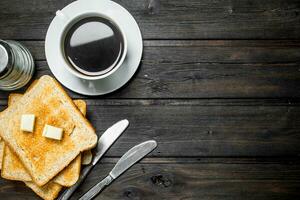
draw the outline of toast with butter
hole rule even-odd
[[[12,105],[0,113],[0,135],[5,142],[9,147],[18,157],[36,184],[42,186],[46,184],[68,165],[83,151],[93,148],[97,142],[97,136],[92,126],[85,118],[75,106],[70,98],[59,84],[52,78],[46,75],[40,78],[34,86],[21,97],[17,104]],[[24,132],[20,130],[20,119],[23,114],[34,114],[36,117],[35,127],[33,133]],[[42,135],[43,128],[47,124],[64,129],[62,140],[59,141],[46,138]]]
[[[1,172],[1,176],[6,179],[24,181],[32,181],[31,177],[28,173],[19,159],[9,148],[8,146],[4,145],[5,150],[5,154],[3,156],[3,168]],[[81,153],[61,172],[54,178],[54,182],[64,186],[68,187],[76,183],[78,179],[80,174],[81,162]],[[74,100],[73,102],[80,111],[85,117],[86,113],[86,103],[82,100]],[[22,94],[9,94],[8,106],[9,106],[17,102],[22,96]]]
[[[0,170],[2,167],[2,163],[4,148],[4,141],[3,143],[1,136],[0,138]],[[30,86],[28,87],[27,91],[31,90],[29,89],[31,88],[35,85],[38,80],[34,80]],[[15,94],[18,95],[22,95],[20,94]]]

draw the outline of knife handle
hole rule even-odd
[[[93,167],[93,165],[89,165],[87,166],[83,169],[81,174],[79,178],[75,184],[71,187],[65,190],[60,196],[57,200],[68,200],[77,188],[78,188],[85,178],[89,173]]]
[[[89,200],[96,196],[99,192],[103,190],[105,186],[109,185],[113,180],[113,179],[109,174],[107,177],[100,182],[94,186],[78,200]]]

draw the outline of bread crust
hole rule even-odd
[[[31,177],[18,158],[4,143],[3,146],[5,148],[5,152],[3,155],[3,169],[1,172],[1,176],[6,179],[12,180],[25,181],[32,181]],[[53,181],[56,183],[66,187],[69,187],[76,183],[78,179],[80,174],[81,164],[81,155],[78,155],[70,164],[55,177]],[[86,105],[85,101],[81,100],[74,100],[73,102],[79,110],[85,117],[86,113]],[[9,95],[8,106],[12,104],[17,102],[22,96],[22,94],[13,93]]]
[[[81,152],[92,148],[96,145],[97,141],[97,137],[93,128],[91,125],[77,109],[70,97],[66,93],[58,83],[52,78],[48,76],[43,76],[34,86],[30,87],[30,90],[20,99],[19,106],[12,106],[7,109],[0,114],[0,124],[8,121],[6,117],[13,113],[17,109],[23,109],[26,104],[26,100],[31,99],[35,99],[40,100],[39,98],[44,96],[39,94],[43,91],[48,92],[48,89],[51,88],[50,92],[56,92],[58,97],[61,99],[58,101],[59,106],[65,106],[67,111],[72,114],[71,119],[73,120],[77,120],[76,124],[78,127],[70,137],[72,139],[78,141],[81,145],[74,144],[74,147],[72,146],[70,155],[65,156],[62,163],[58,163],[59,166],[55,165],[55,171],[47,174],[43,170],[42,173],[36,173],[38,172],[31,167],[36,167],[33,163],[29,163],[28,155],[24,151],[23,146],[7,131],[0,125],[0,134],[10,148],[12,150],[17,154],[23,164],[30,174],[34,182],[35,182],[40,186],[44,185],[60,172],[63,169]],[[82,138],[89,138],[88,143],[81,143],[83,142]],[[86,135],[83,135],[79,132],[84,130],[87,131]],[[41,91],[41,87],[44,89]],[[35,95],[34,92],[38,92]],[[7,130],[13,130],[11,128]],[[59,102],[61,100],[61,105]]]

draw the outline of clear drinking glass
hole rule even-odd
[[[29,82],[33,75],[34,69],[34,62],[32,56],[27,48],[18,42],[14,41],[6,41],[0,40],[0,90],[4,90],[9,91],[18,89],[24,86]]]

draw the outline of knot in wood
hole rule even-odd
[[[157,176],[153,176],[152,175],[151,180],[153,184],[158,186],[167,188],[167,187],[171,186],[172,182],[166,177],[162,175],[155,175]]]
[[[159,0],[150,0],[148,6],[148,13],[152,15],[153,14],[157,13],[159,9]]]

